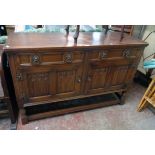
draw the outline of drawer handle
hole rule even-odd
[[[91,81],[91,77],[89,75],[87,79],[88,81],[89,83]]]
[[[130,51],[131,53],[130,49],[125,49],[123,52],[123,57],[127,57],[126,58],[130,57]]]
[[[77,82],[80,83],[81,83],[81,79],[82,78],[78,77]]]
[[[107,56],[107,52],[103,52],[105,51],[101,52],[100,53],[100,59],[102,60],[106,58]]]
[[[23,80],[22,73],[17,73],[16,75],[16,79],[19,81]]]
[[[32,64],[40,64],[40,57],[37,55],[33,55],[32,58]]]
[[[68,53],[64,55],[64,62],[68,63],[72,63],[72,54],[70,53]]]

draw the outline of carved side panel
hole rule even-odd
[[[103,90],[107,88],[107,84],[109,83],[108,80],[109,77],[107,76],[109,76],[110,68],[109,66],[106,67],[102,66],[98,65],[100,66],[93,66],[92,68],[91,64],[88,72],[86,84],[86,88],[85,92],[89,94],[95,93],[99,93],[105,91]]]

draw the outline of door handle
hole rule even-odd
[[[91,80],[91,76],[87,76],[89,77],[87,79],[89,83]]]
[[[125,49],[123,52],[123,57],[128,58],[129,58],[131,53],[130,49]]]
[[[81,83],[81,79],[82,78],[78,77],[77,82],[80,83]]]
[[[40,64],[40,57],[37,55],[33,55],[31,59],[32,59],[32,64],[36,65]]]

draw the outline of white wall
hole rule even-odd
[[[144,53],[144,58],[152,54],[153,53],[155,53],[155,33],[152,33],[148,38],[146,41],[147,42],[150,44],[145,48]],[[155,25],[148,25],[145,30],[142,40],[144,40],[146,37],[150,32],[155,30]],[[144,71],[143,64],[142,58],[139,64],[138,69],[138,70],[144,73],[145,75],[146,71],[145,69]],[[148,58],[149,59],[152,57]]]

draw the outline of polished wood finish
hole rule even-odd
[[[6,45],[4,48],[6,53],[15,53],[20,52],[24,50],[24,52],[30,52],[31,49],[40,53],[44,51],[45,50],[50,50],[50,54],[54,50],[59,49],[65,50],[63,49],[65,48],[73,50],[78,49],[84,50],[100,48],[105,48],[103,49],[109,48],[113,48],[120,47],[124,48],[131,47],[144,47],[148,45],[148,44],[140,40],[132,38],[132,37],[126,34],[125,33],[124,38],[121,42],[119,39],[122,33],[118,32],[108,32],[106,36],[104,33],[98,32],[93,32],[95,33],[89,32],[81,32],[79,36],[79,38],[77,44],[74,43],[74,39],[71,37],[72,35],[67,38],[66,38],[64,34],[55,32],[51,33],[18,33],[10,34]]]
[[[45,34],[30,33],[26,34],[22,33],[13,34],[9,36],[8,41],[4,49],[4,53],[7,55],[15,90],[16,97],[23,125],[30,120],[52,116],[65,113],[98,107],[103,106],[105,103],[76,107],[67,109],[41,113],[30,116],[27,115],[25,108],[30,106],[33,107],[37,105],[50,103],[50,105],[59,101],[76,99],[105,94],[115,93],[118,98],[116,101],[108,101],[110,106],[111,102],[119,103],[123,100],[123,96],[132,80],[144,49],[147,45],[147,43],[133,38],[125,34],[122,40],[120,42],[121,33],[117,32],[107,32],[107,34],[98,32],[92,33],[83,33],[81,32],[76,44],[71,36],[65,37],[65,34],[57,33],[43,33]]]

